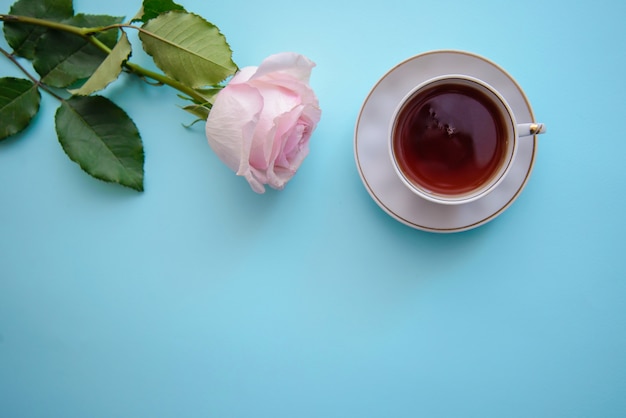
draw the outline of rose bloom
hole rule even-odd
[[[247,67],[240,70],[216,97],[206,123],[206,133],[210,146],[222,161],[240,176],[244,176],[256,193],[263,193],[266,185],[281,190],[294,175],[309,151],[309,139],[321,116],[317,97],[309,85],[311,71],[315,64],[304,56],[293,53],[280,53],[267,58],[257,67]]]

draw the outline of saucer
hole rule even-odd
[[[355,160],[363,183],[374,201],[393,218],[413,228],[431,232],[447,233],[465,231],[482,225],[496,218],[515,201],[527,183],[533,167],[537,145],[537,137],[520,138],[518,153],[508,175],[491,193],[476,201],[457,205],[444,205],[428,201],[411,192],[395,173],[388,149],[388,130],[394,110],[400,101],[417,85],[433,77],[448,74],[462,74],[483,80],[500,92],[510,106],[518,123],[534,122],[534,116],[529,102],[521,88],[512,77],[496,64],[480,56],[460,51],[441,50],[417,55],[395,66],[380,79],[367,96],[360,111],[355,128],[354,145]]]

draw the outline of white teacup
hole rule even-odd
[[[415,87],[400,103],[393,114],[389,131],[389,150],[395,171],[409,189],[425,199],[442,204],[461,204],[477,200],[494,190],[506,176],[510,169],[517,153],[518,141],[525,137],[545,132],[545,125],[537,123],[519,123],[507,102],[494,88],[479,79],[464,75],[446,75],[430,79]]]

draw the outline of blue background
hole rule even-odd
[[[324,113],[311,141],[311,153],[285,191],[257,195],[219,161],[207,145],[202,126],[182,127],[194,118],[176,107],[182,104],[172,89],[150,87],[127,75],[105,92],[135,120],[145,141],[147,189],[142,194],[91,179],[64,155],[52,127],[57,101],[44,94],[41,113],[23,135],[0,143],[0,417],[273,417],[626,417],[625,157],[624,118],[626,111],[626,3],[622,1],[487,1],[444,0],[435,2],[324,0],[307,3],[282,0],[212,2],[181,0],[183,6],[217,24],[228,38],[239,66],[256,65],[269,54],[291,50],[305,54],[318,64],[311,79]],[[443,236],[408,228],[386,215],[370,198],[359,177],[353,157],[353,131],[359,108],[372,86],[391,67],[412,55],[436,49],[458,49],[480,54],[504,67],[523,86],[538,119],[547,123],[549,132],[540,138],[534,173],[522,195],[503,215],[479,229]],[[76,11],[133,16],[140,2],[75,0]],[[7,59],[2,59],[0,75],[20,75]],[[150,67],[150,61],[136,48],[133,61]],[[10,1],[0,0],[2,14],[8,12]]]

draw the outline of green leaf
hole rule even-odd
[[[116,183],[143,192],[143,176],[144,154],[142,142],[136,126],[124,111],[107,98],[100,96],[75,96],[64,102],[57,111],[55,117],[56,129],[59,141],[69,158],[79,164],[82,169],[92,176],[103,181]]]
[[[140,33],[140,37],[146,52],[152,56],[157,66],[169,76],[190,87],[194,88],[217,84],[235,72],[237,68],[232,59],[232,52],[223,35],[219,32],[218,28],[201,17],[190,13],[176,11],[172,11],[161,15],[147,22]]]
[[[102,51],[85,39],[75,35],[58,31],[48,31],[40,38],[35,51],[35,58],[33,62],[33,67],[41,77],[41,82],[54,87],[65,88],[80,80],[90,77],[106,58],[108,54]],[[106,26],[122,22],[123,18],[104,15],[89,15],[79,14],[62,23],[80,27],[91,27]],[[118,30],[114,29],[99,34],[95,37],[108,47],[113,48],[117,40]]]
[[[208,117],[210,110],[210,108],[202,105],[192,104],[193,105],[188,105],[182,108],[186,111],[197,117],[199,120],[203,120],[206,121]]]
[[[37,85],[29,80],[10,77],[0,78],[0,140],[4,139],[21,131],[26,128],[39,109],[40,101],[40,94]]]
[[[144,23],[166,12],[175,10],[180,11],[185,11],[184,7],[177,4],[171,0],[143,0],[143,13],[140,19]]]
[[[74,15],[72,0],[18,0],[11,8],[9,13],[13,15],[18,15],[45,19],[57,22],[70,18]],[[16,55],[32,60],[35,55],[35,48],[39,38],[48,30],[43,27],[19,23],[4,22],[4,32],[6,40],[13,50]]]
[[[117,79],[122,70],[124,64],[128,59],[131,53],[131,45],[127,37],[126,33],[122,32],[120,39],[110,53],[83,86],[78,89],[70,90],[70,93],[77,95],[89,95],[95,92],[103,89],[112,82]]]
[[[213,104],[217,95],[223,88],[224,87],[211,87],[207,88],[200,88],[196,89],[196,93],[197,92],[205,98],[207,102],[211,105]]]

